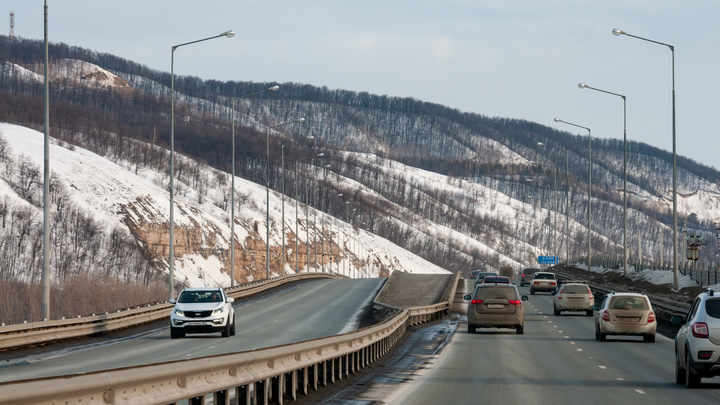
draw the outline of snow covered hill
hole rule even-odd
[[[164,270],[167,266],[167,235],[169,212],[168,180],[164,174],[144,168],[135,173],[136,167],[119,157],[114,162],[91,152],[53,139],[50,152],[51,171],[66,188],[73,204],[81,207],[102,225],[102,232],[108,233],[119,227],[135,237],[151,260]],[[203,165],[199,168],[204,185],[200,191],[176,178],[177,189],[175,203],[176,253],[175,277],[191,286],[215,285],[229,286],[230,207],[221,208],[229,192],[230,182],[226,174]],[[325,240],[324,249],[333,251],[336,258],[339,239],[342,247],[340,263],[333,261],[331,270],[355,277],[376,276],[395,270],[423,273],[438,273],[444,270],[377,236],[343,222],[331,219],[333,227],[315,231],[312,225],[314,211],[310,209],[310,271],[320,270],[321,259],[314,267],[314,239]],[[264,276],[264,259],[260,258],[265,251],[265,188],[237,177],[236,186],[240,203],[236,212],[235,236],[237,250],[236,273],[240,282]],[[40,169],[43,161],[43,134],[27,128],[8,124],[0,124],[0,130],[9,147],[8,160],[29,159]],[[282,207],[281,196],[272,191],[270,200],[271,222],[271,268],[274,276],[280,272],[282,237],[280,214]],[[286,272],[291,273],[295,271],[295,201],[285,197]],[[35,195],[35,205],[20,197],[7,182],[0,182],[0,198],[7,198],[14,204],[33,206],[37,220],[34,226],[40,226],[42,213]],[[299,220],[300,272],[308,271],[305,239],[308,232],[304,205],[300,205]],[[188,159],[176,153],[176,160]],[[53,204],[53,210],[62,209]],[[331,269],[327,261],[324,268]]]

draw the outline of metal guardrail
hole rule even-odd
[[[653,308],[661,319],[670,320],[674,316],[678,316],[685,317],[690,307],[689,305],[666,298],[647,294],[646,295],[650,300]],[[604,295],[617,290],[610,287],[588,282],[584,280],[577,280],[576,278],[561,271],[556,270],[555,273],[560,280],[575,281],[585,283],[590,287],[592,291],[601,293]]]
[[[205,396],[213,394],[214,404],[229,404],[232,389],[237,404],[268,403],[273,399],[282,405],[284,398],[296,400],[298,393],[307,394],[309,388],[317,390],[319,384],[326,385],[351,374],[386,354],[402,336],[408,327],[443,317],[451,304],[447,301],[432,305],[402,309],[380,304],[398,310],[392,317],[379,324],[350,333],[281,346],[237,353],[76,375],[22,381],[0,384],[0,404],[48,404],[79,403],[119,405],[124,404],[173,404],[185,399],[192,405],[205,403]]]
[[[166,302],[150,304],[109,313],[76,318],[10,325],[0,327],[0,349],[4,349],[84,336],[121,329],[155,321],[169,316],[169,312],[173,305]],[[328,273],[302,273],[297,275],[283,276],[249,283],[230,289],[225,289],[229,297],[239,298],[258,293],[285,283],[301,280],[319,278],[346,278],[346,277]]]

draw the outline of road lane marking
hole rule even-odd
[[[617,380],[621,381],[625,381],[624,380],[623,378],[617,378]]]
[[[640,394],[646,394],[643,390],[637,389],[635,391]]]
[[[544,316],[544,318],[547,318],[547,316]]]
[[[564,336],[564,338],[568,339],[570,337],[568,336]]]
[[[602,369],[606,369],[606,366],[599,365],[598,367]]]
[[[576,342],[571,342],[569,343],[574,345],[575,343]]]
[[[557,325],[553,325],[554,328],[557,328]]]
[[[557,332],[562,333],[562,331],[560,330]]]
[[[584,350],[579,348],[576,350],[581,352]]]

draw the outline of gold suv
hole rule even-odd
[[[655,341],[655,337],[657,324],[656,317],[649,300],[643,293],[609,293],[599,306],[592,306],[595,311],[595,334],[596,340],[605,341],[607,335],[628,335],[643,336],[643,341],[651,343]]]
[[[517,334],[524,334],[524,309],[522,301],[527,301],[528,297],[519,295],[517,287],[512,284],[478,284],[474,290],[474,294],[465,296],[465,300],[471,300],[468,306],[468,333],[475,333],[477,328],[509,328],[516,329]]]

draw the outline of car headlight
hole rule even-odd
[[[213,311],[213,315],[215,315],[223,313],[224,309],[224,307],[221,307]]]
[[[176,309],[174,310],[175,314],[176,314],[180,316],[185,316],[183,311],[179,310],[180,309]]]

